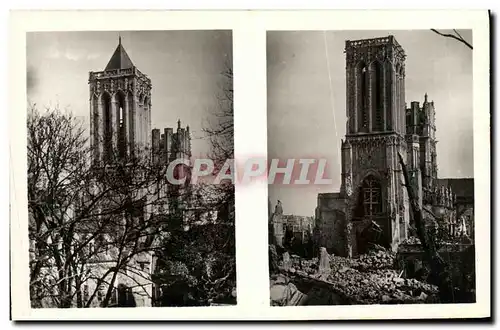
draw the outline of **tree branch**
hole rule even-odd
[[[439,35],[447,38],[451,38],[456,40],[462,43],[468,47],[468,48],[473,49],[473,46],[468,42],[464,39],[462,37],[456,30],[454,30],[457,35],[450,34],[446,33],[443,33],[435,29],[432,29],[430,30]]]

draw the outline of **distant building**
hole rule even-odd
[[[450,220],[448,224],[450,228],[450,232],[454,235],[464,235],[474,241],[474,178],[444,178],[438,180],[439,185],[449,187],[454,192],[455,196],[454,206],[456,214],[456,216]]]
[[[300,244],[307,243],[308,240],[312,239],[313,234],[313,230],[315,226],[315,221],[314,217],[283,214],[283,205],[279,200],[274,211],[270,210],[272,206],[269,200],[269,219],[270,241],[271,244],[276,244],[279,246],[283,246],[290,243],[285,241],[293,239]],[[288,232],[291,237],[286,237]]]
[[[304,243],[312,236],[314,225],[314,217],[301,216],[293,215],[283,215],[282,218],[284,227],[292,233],[293,233],[293,237],[303,243]]]

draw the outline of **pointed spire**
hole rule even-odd
[[[177,128],[180,129],[181,127],[181,122],[179,118],[177,122],[178,126]]]
[[[134,66],[130,58],[122,45],[121,40],[121,36],[119,35],[119,41],[118,45],[108,63],[105,69],[105,71],[118,69],[124,69],[131,68]]]
[[[428,95],[429,94],[425,93],[424,98],[424,103],[428,103]]]

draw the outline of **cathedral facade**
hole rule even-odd
[[[398,155],[402,157],[408,169],[412,186],[422,206],[424,201],[424,196],[431,196],[437,189],[437,168],[434,103],[425,95],[423,105],[413,101],[407,110],[405,100],[405,52],[393,36],[379,38],[350,41],[345,42],[346,66],[346,107],[347,123],[345,140],[342,140],[341,171],[342,178],[340,192],[319,194],[316,217],[319,245],[338,255],[353,257],[366,252],[372,242],[394,250],[404,240],[408,237],[410,225],[410,207]],[[451,204],[453,199],[451,189],[443,187],[442,198],[447,204]]]

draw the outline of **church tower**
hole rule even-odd
[[[432,193],[435,189],[438,183],[437,172],[437,157],[436,146],[437,144],[436,135],[435,112],[434,101],[428,101],[428,95],[425,93],[422,106],[416,101],[412,101],[410,108],[406,109],[407,139],[419,140],[419,163],[418,170],[421,177],[421,186],[424,203],[432,203]]]
[[[119,37],[117,47],[103,71],[89,72],[90,106],[90,135],[93,163],[97,167],[109,165],[116,165],[121,163],[127,165],[131,157],[138,157],[150,152],[151,148],[151,80],[136,67],[127,53]],[[136,269],[135,273],[125,275],[119,274],[112,285],[123,284],[132,289],[133,296],[138,306],[151,307],[152,288],[148,278],[154,269],[155,257],[151,251],[145,251],[135,255],[127,261],[131,269]],[[140,224],[150,220],[155,211],[151,202],[159,200],[159,192],[153,192],[141,182],[141,185],[131,184],[132,189],[109,189],[108,195],[113,195],[121,202],[127,197],[130,201],[126,211],[112,215],[119,221],[121,217],[124,222],[133,221]],[[135,244],[139,242],[145,247],[153,243],[144,235],[137,238]],[[96,189],[107,189],[108,180],[101,182],[96,182]],[[130,180],[128,175],[123,176],[121,171],[117,171],[118,176],[124,180]],[[99,201],[104,205],[109,202],[106,198]],[[111,252],[102,258],[114,258]]]
[[[408,199],[403,182],[401,169],[398,158],[398,152],[407,164],[412,156],[418,157],[418,150],[409,154],[407,150],[405,98],[405,52],[393,36],[379,38],[351,41],[346,41],[345,47],[346,59],[347,126],[345,140],[342,144],[342,177],[341,194],[345,197],[347,249],[350,256],[365,252],[366,231],[375,226],[378,232],[377,242],[388,247],[396,248],[400,241],[407,237],[409,214]],[[420,167],[418,160],[411,159],[411,169]],[[419,140],[410,141],[417,149]]]
[[[126,52],[119,37],[118,46],[103,71],[89,72],[91,133],[91,146],[94,151],[93,155],[95,163],[111,162],[142,153],[150,149],[151,139],[151,80],[137,69]]]

